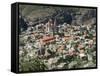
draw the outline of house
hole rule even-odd
[[[52,36],[44,36],[44,37],[40,39],[40,42],[43,44],[45,44],[53,42],[57,39],[56,38]]]

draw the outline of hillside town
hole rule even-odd
[[[88,24],[74,25],[76,24],[70,24],[66,22],[62,23],[63,24],[58,24],[58,22],[56,18],[52,19],[53,18],[50,18],[46,21],[48,22],[42,23],[42,22],[35,25],[36,26],[29,25],[31,26],[28,26],[27,30],[21,32],[21,33],[19,36],[19,65],[20,71],[31,71],[48,70],[66,69],[80,68],[82,68],[95,67],[96,65],[96,29],[96,23],[95,21]]]

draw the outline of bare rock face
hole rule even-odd
[[[20,12],[22,16],[19,18],[19,22],[20,20],[19,24],[22,30],[26,30],[28,28],[26,27],[30,25],[32,26],[36,26],[36,24],[42,23],[46,23],[50,18],[54,21],[56,17],[56,23],[59,24],[63,24],[64,22],[71,25],[71,24],[74,25],[79,25],[88,24],[92,23],[90,24],[95,24],[96,22],[95,15],[96,17],[96,10],[92,9],[91,10],[87,9],[78,9],[70,8],[58,7],[52,8],[54,7],[49,7],[41,6],[41,10],[40,8],[37,7],[39,6],[31,6],[27,7],[23,7],[21,10],[20,8],[21,12]]]

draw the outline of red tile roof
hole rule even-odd
[[[45,36],[42,38],[42,42],[46,43],[53,42],[55,39],[55,37],[51,36]]]

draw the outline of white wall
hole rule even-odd
[[[1,0],[0,3],[0,76],[16,76],[16,74],[10,72],[10,58],[11,54],[9,53],[11,53],[10,48],[11,46],[10,45],[11,39],[10,41],[11,24],[10,26],[11,22],[11,17],[10,13],[11,14],[10,10],[11,10],[10,4],[17,1],[18,3],[18,1],[27,2],[34,2],[38,3],[37,2],[41,3],[58,4],[72,5],[91,6],[97,6],[98,8],[98,13],[100,13],[100,4],[100,0]],[[72,76],[77,76],[75,75],[80,76],[99,76],[100,72],[100,65],[99,66],[99,69],[88,70],[84,70],[68,71],[52,72],[36,73],[20,74],[18,75],[21,76],[34,76],[32,75],[37,76],[62,76],[66,75],[69,76],[67,75]],[[99,27],[100,23],[99,21],[100,19],[100,14],[98,16],[98,35],[99,33],[98,38],[98,61],[99,59],[98,63],[99,65],[100,64],[100,62],[99,57],[100,59],[100,51],[99,53],[100,49],[99,45],[100,39],[99,41],[100,37],[100,33],[99,35],[100,31],[100,25]]]

